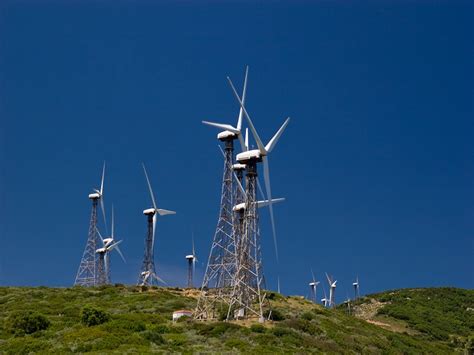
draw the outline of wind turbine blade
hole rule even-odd
[[[153,272],[152,277],[153,277],[159,281],[160,282],[166,285],[167,285],[167,283],[157,275],[154,273]]]
[[[232,166],[229,167],[233,172],[235,180],[237,183],[239,188],[243,195],[245,195],[245,191],[235,172],[232,168]],[[218,146],[225,160],[226,157],[224,152],[221,146],[219,144]]]
[[[248,151],[249,149],[249,143],[248,128],[246,128],[245,141],[245,151]]]
[[[267,206],[271,203],[270,202],[269,200],[262,200],[255,202],[257,203],[257,207],[259,208]],[[285,201],[285,198],[275,198],[274,200],[273,198],[271,202],[272,204],[280,202]]]
[[[157,207],[154,196],[151,185],[149,179],[144,163],[142,163],[143,167],[147,182],[149,189],[150,195],[152,200],[153,206],[155,209],[156,211]]]
[[[278,249],[277,241],[275,224],[274,220],[273,207],[271,191],[270,178],[268,159],[267,155],[262,157],[262,158],[264,170],[264,179],[267,195],[268,201],[270,202],[268,206],[269,206],[270,215],[272,227],[274,244],[277,263],[279,262]]]
[[[207,121],[202,121],[202,123],[207,125],[212,126],[225,130],[229,131],[235,134],[239,134],[240,132],[238,129],[228,124],[224,124],[211,122]]]
[[[311,271],[313,282],[316,282],[313,270],[311,267]]]
[[[246,91],[248,75],[248,71],[249,67],[248,66],[246,67],[244,83],[243,87],[242,100],[243,105],[245,105]],[[239,111],[239,116],[237,125],[237,129],[241,132],[243,113],[243,111],[242,106]]]
[[[106,217],[105,209],[103,196],[101,194],[100,201],[100,205],[104,222],[104,227],[106,231],[106,234],[108,234],[108,231]]]
[[[279,275],[277,280],[278,284],[277,287],[278,285],[278,293],[280,294],[281,293],[280,288],[280,278]]]
[[[174,211],[163,209],[158,209],[156,210],[160,216],[168,215],[172,215],[177,213]]]
[[[238,134],[239,143],[240,143],[242,151],[243,152],[247,151],[245,143],[242,137],[242,134]]]
[[[96,226],[96,231],[101,239],[102,243],[104,239],[101,234],[98,228]]]
[[[325,274],[327,278],[329,284],[331,287],[332,282],[331,279],[327,273],[327,271]]]
[[[195,254],[195,250],[194,237],[194,233],[192,233],[192,248],[193,262],[194,260]]]
[[[105,162],[104,160],[103,167],[101,182],[100,195],[104,194],[103,193],[103,189],[105,174]]]
[[[115,249],[117,250],[115,251],[117,251],[124,262],[125,264],[126,262],[126,261],[123,255],[123,254],[118,246],[118,244]]]
[[[260,183],[259,179],[257,177],[257,185],[260,193],[263,199],[266,200],[266,198]]]
[[[253,134],[261,154],[266,156],[266,151],[264,146],[252,122],[250,117],[241,100],[238,94],[235,89],[234,85],[229,77],[227,77],[227,78],[236,98],[239,102],[241,106],[249,124],[251,130]]]
[[[156,211],[153,216],[153,223],[152,240],[152,252],[154,249],[155,234],[156,228],[156,222],[157,216]]]
[[[290,117],[288,117],[280,128],[268,143],[265,147],[265,149],[267,152],[271,152],[275,146],[280,137],[288,124],[290,120]]]

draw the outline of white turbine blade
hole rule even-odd
[[[239,188],[243,195],[245,195],[245,191],[235,172],[232,168],[232,166],[229,167],[233,172],[235,180],[237,183]],[[225,154],[221,146],[219,144],[218,146],[225,160]]]
[[[312,271],[312,267],[311,270],[312,278],[313,282],[316,282],[313,270]]]
[[[156,209],[156,213],[157,211],[160,216],[169,215],[173,215],[177,213],[174,211],[163,209]]]
[[[277,281],[278,291],[276,292],[281,293],[280,288],[280,278],[278,275]]]
[[[126,261],[123,255],[123,254],[118,246],[116,246],[115,250],[116,248],[116,250],[119,254],[124,262],[125,264],[126,262]]]
[[[153,272],[152,277],[153,277],[159,281],[160,282],[166,285],[167,285],[167,283],[157,275],[154,273]]]
[[[246,93],[247,82],[248,76],[248,71],[249,67],[248,66],[246,67],[244,83],[243,87],[242,100],[243,105],[245,105]],[[239,115],[238,119],[237,128],[241,132],[243,113],[243,111],[242,106],[239,111]]]
[[[152,200],[153,206],[155,209],[156,211],[157,207],[154,196],[152,189],[147,173],[144,163],[142,163],[143,167],[147,182],[149,189],[150,195]]]
[[[245,150],[248,151],[249,149],[249,143],[248,128],[246,128],[245,141]]]
[[[269,205],[270,203],[270,201],[268,200],[261,200],[256,202],[258,208],[264,207]],[[280,202],[285,201],[285,198],[275,198],[274,200],[273,198],[271,202],[272,204]]]
[[[103,196],[101,194],[100,201],[100,205],[102,212],[104,223],[104,227],[107,235],[108,233],[108,231],[106,217],[105,209]]]
[[[101,181],[100,195],[104,194],[103,193],[104,178],[105,176],[105,160],[103,164],[103,169]]]
[[[329,284],[331,287],[332,282],[331,279],[327,273],[328,272],[325,273]]]
[[[266,155],[266,151],[264,146],[253,124],[249,115],[236,91],[234,86],[230,78],[228,76],[227,78],[235,95],[241,106],[249,124],[251,130],[253,134],[258,147],[262,155]]]
[[[259,179],[257,177],[257,185],[260,193],[262,197],[262,198],[266,200],[266,198],[261,186]]]
[[[101,234],[98,228],[96,226],[96,231],[101,239],[102,243],[104,239]]]
[[[193,260],[194,262],[195,254],[195,250],[194,237],[194,233],[192,233],[192,250]]]
[[[278,249],[277,241],[275,224],[274,220],[273,207],[271,191],[270,178],[268,159],[267,156],[262,156],[264,171],[264,179],[267,195],[267,197],[270,202],[268,206],[269,206],[270,215],[272,227],[274,244],[277,263],[279,262]]]
[[[207,125],[212,126],[225,130],[229,131],[235,134],[239,134],[240,132],[238,129],[228,124],[224,124],[211,122],[207,121],[203,121],[201,122]]]
[[[156,229],[156,224],[157,216],[156,211],[153,216],[153,223],[152,240],[152,250],[154,250],[155,233]]]
[[[119,244],[123,241],[121,240],[119,241],[118,241],[114,243],[107,247],[106,251],[110,251],[114,249]]]
[[[288,124],[290,120],[290,117],[288,117],[280,128],[273,137],[268,143],[265,147],[265,149],[267,152],[271,152],[275,146],[280,137]]]

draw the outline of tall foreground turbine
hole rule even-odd
[[[316,280],[312,269],[311,271],[312,276],[312,280],[309,284],[311,291],[311,296],[314,303],[317,303],[317,286],[318,286],[320,282]]]
[[[231,300],[226,319],[255,318],[264,322],[263,311],[265,296],[262,291],[265,286],[264,282],[258,213],[257,188],[257,163],[263,162],[264,172],[264,178],[270,212],[276,254],[278,260],[278,253],[274,220],[268,161],[267,155],[272,151],[281,135],[289,122],[289,117],[270,141],[264,146],[243,103],[229,77],[228,80],[236,98],[239,102],[241,109],[246,117],[255,140],[259,148],[254,150],[245,150],[236,156],[238,163],[246,165],[246,179],[244,223],[242,233],[237,252],[238,259],[237,268]]]
[[[234,227],[235,218],[233,214],[233,207],[236,190],[233,167],[234,141],[238,139],[243,149],[245,143],[241,135],[243,113],[241,108],[240,110],[236,127],[229,124],[225,124],[203,121],[204,124],[219,128],[223,130],[217,136],[218,140],[224,144],[224,163],[219,214],[218,220],[214,235],[198,302],[194,315],[195,319],[214,319],[219,316],[215,306],[222,303],[229,304],[230,295],[237,267],[236,245],[238,236]],[[248,71],[248,67],[245,74],[243,90],[243,98],[245,101]]]
[[[76,286],[85,286],[87,287],[97,285],[97,266],[98,260],[96,252],[98,239],[97,236],[97,206],[100,201],[105,227],[106,223],[103,197],[103,192],[105,173],[105,161],[103,166],[100,190],[96,189],[88,196],[92,203],[92,207],[89,228],[87,243],[77,272],[74,284]]]
[[[153,207],[145,210],[143,212],[147,217],[147,235],[145,241],[145,248],[143,261],[138,280],[138,285],[144,285],[148,286],[157,284],[157,282],[164,282],[156,273],[154,259],[154,247],[157,216],[161,216],[173,214],[177,212],[158,208],[155,199],[146,169],[143,163],[143,167],[153,205]]]

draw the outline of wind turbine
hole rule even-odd
[[[276,144],[289,122],[290,118],[288,117],[280,128],[267,144],[268,145],[264,145],[258,134],[248,113],[231,80],[228,76],[227,78],[235,96],[239,103],[244,114],[247,119],[250,128],[259,149],[246,150],[238,154],[236,158],[239,162],[243,162],[251,160],[260,161],[263,163],[264,173],[264,179],[267,197],[270,202],[269,206],[273,235],[275,251],[277,260],[278,262],[278,250],[273,210],[271,188],[268,156],[274,148]]]
[[[322,302],[324,307],[328,307],[327,306],[329,302],[329,300],[326,295],[324,285],[323,288],[324,298],[321,299],[321,303]]]
[[[193,285],[193,276],[195,272],[195,265],[198,260],[197,259],[195,251],[194,240],[194,233],[192,236],[192,254],[188,255],[186,255],[186,258],[188,262],[188,283],[187,287],[192,289]]]
[[[105,169],[105,160],[103,164],[103,165],[101,181],[100,188],[100,190],[96,189],[93,189],[93,193],[89,194],[88,198],[94,201],[94,200],[98,200],[100,203],[103,219],[104,223],[104,227],[107,234],[107,225],[105,212],[103,196],[104,187]]]
[[[154,256],[154,247],[157,217],[174,214],[177,212],[158,208],[156,202],[147,172],[144,164],[142,164],[147,182],[153,206],[152,208],[146,209],[142,212],[147,216],[148,226],[148,230],[147,237],[145,241],[145,249],[143,262],[140,274],[139,273],[138,285],[153,285],[153,278],[163,283],[165,283],[162,279],[158,277],[155,271]]]
[[[320,282],[316,280],[312,269],[311,268],[312,280],[309,284],[311,291],[312,296],[314,303],[317,303],[317,287]]]
[[[351,300],[347,295],[346,301],[345,299],[344,304],[346,304],[348,313],[348,315],[351,315]]]
[[[110,263],[110,259],[108,255],[111,251],[115,249],[120,256],[124,262],[126,262],[124,257],[118,245],[123,241],[121,240],[115,243],[115,237],[114,233],[115,229],[114,224],[114,208],[112,204],[111,229],[111,234],[109,237],[103,238],[98,228],[97,232],[103,244],[102,248],[97,249],[96,252],[99,256],[98,267],[98,275],[97,277],[99,285],[108,284],[111,282],[110,272],[111,273]]]
[[[332,276],[329,276],[326,272],[326,276],[329,284],[330,290],[329,302],[329,306],[333,308],[335,307],[335,293],[337,280],[334,281]]]
[[[204,124],[225,130],[221,132],[217,136],[219,140],[225,140],[230,137],[234,138],[237,137],[241,145],[242,150],[245,150],[246,145],[242,137],[241,131],[242,129],[243,110],[244,109],[240,108],[238,117],[237,126],[235,127],[229,124],[216,123],[207,121],[202,121]],[[248,66],[246,67],[245,76],[243,89],[242,96],[242,102],[245,103],[247,82],[248,74]]]
[[[96,189],[92,190],[95,191],[87,196],[92,202],[91,218],[90,219],[88,237],[75,280],[74,285],[85,286],[94,286],[97,281],[97,256],[96,252],[98,239],[97,236],[97,207],[99,202],[100,202],[104,223],[104,228],[107,230],[103,197],[105,172],[105,162],[103,163],[102,175],[100,187],[100,190]]]
[[[356,280],[353,284],[354,290],[354,300],[356,300],[360,297],[359,290],[359,282],[358,277],[357,275]]]

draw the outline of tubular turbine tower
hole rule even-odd
[[[224,167],[221,192],[221,198],[219,216],[201,289],[201,293],[194,314],[194,318],[203,320],[208,319],[215,319],[218,315],[215,305],[223,302],[229,305],[230,293],[231,293],[237,266],[236,243],[236,235],[234,226],[233,201],[235,196],[235,182],[233,172],[233,162],[234,140],[238,139],[243,150],[245,146],[241,133],[243,113],[241,108],[238,117],[237,127],[227,124],[223,124],[203,121],[204,124],[216,127],[224,130],[217,135],[218,140],[224,143]],[[245,101],[248,70],[247,66],[245,76],[242,96]]]
[[[270,212],[276,255],[278,260],[275,226],[273,215],[273,202],[271,193],[268,158],[268,154],[272,151],[281,135],[289,122],[289,117],[265,147],[264,146],[247,112],[229,77],[229,82],[246,118],[259,149],[245,150],[236,156],[238,163],[246,165],[245,207],[242,233],[237,252],[238,260],[234,283],[227,315],[227,319],[258,318],[260,322],[264,322],[263,309],[266,295],[261,290],[265,287],[264,282],[258,213],[257,188],[257,163],[263,163],[264,171],[264,178]]]
[[[100,201],[105,228],[106,226],[106,222],[103,198],[103,191],[105,172],[105,161],[103,167],[100,190],[94,189],[93,193],[89,194],[89,198],[92,202],[92,208],[87,242],[74,283],[75,286],[85,286],[87,287],[96,285],[98,281],[97,279],[98,275],[97,273],[98,261],[96,252],[98,239],[97,236],[97,206]]]

